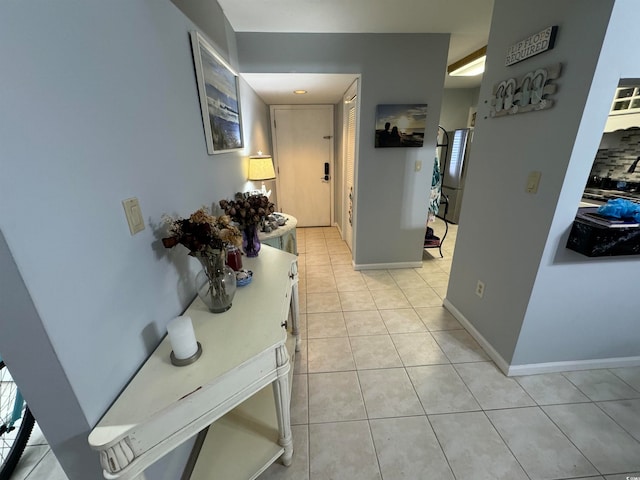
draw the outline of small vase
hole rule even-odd
[[[209,309],[213,313],[221,313],[230,309],[232,305],[232,301],[237,288],[235,271],[225,264],[226,252],[223,250],[218,253],[202,254],[195,255],[201,263],[203,268],[196,276],[195,282],[198,295]]]
[[[247,257],[257,257],[261,247],[261,244],[258,235],[258,225],[253,224],[251,225],[247,225],[242,232],[243,236],[242,244],[243,250]]]
[[[235,271],[242,270],[243,267],[240,249],[232,245],[227,248],[227,255],[226,264]]]

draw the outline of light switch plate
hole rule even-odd
[[[130,231],[132,236],[141,231],[145,228],[143,217],[140,208],[139,203],[137,198],[133,197],[122,201]]]
[[[528,193],[537,193],[540,180],[541,176],[541,172],[537,171],[533,171],[528,175],[526,187],[525,191]]]
[[[421,171],[422,167],[422,161],[420,160],[416,160],[415,165],[415,171],[417,172]]]

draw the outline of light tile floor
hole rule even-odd
[[[17,467],[10,480],[69,480],[60,465],[56,459],[38,425],[36,424],[32,433],[30,439]]]
[[[425,252],[421,269],[353,271],[349,251],[335,228],[298,229],[299,262],[303,344],[295,365],[291,408],[295,451],[293,464],[286,468],[276,462],[258,479],[323,480],[395,479],[426,480],[519,480],[583,479],[620,480],[640,476],[640,367],[560,373],[511,378],[505,377],[463,327],[443,308],[457,228],[452,226],[440,259],[436,248]],[[59,480],[66,478],[45,443],[30,446],[14,479]],[[435,231],[441,236],[441,222],[437,221]]]

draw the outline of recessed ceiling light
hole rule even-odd
[[[300,94],[305,94],[308,92],[305,90],[294,90],[293,93],[295,94],[302,95]]]

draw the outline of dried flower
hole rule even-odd
[[[171,248],[178,244],[182,244],[190,251],[189,255],[196,256],[200,254],[209,254],[213,250],[222,250],[228,245],[232,244],[237,246],[241,244],[242,236],[237,227],[233,225],[229,216],[225,215],[217,217],[211,215],[205,206],[191,214],[189,218],[174,218],[163,214],[163,219],[169,228],[170,236],[162,239],[163,245],[167,248]]]
[[[247,193],[237,193],[234,200],[229,201],[224,199],[219,202],[220,206],[231,219],[242,231],[248,227],[259,225],[264,221],[266,217],[275,211],[275,205],[269,201],[268,197],[260,194],[256,195],[252,195]]]

